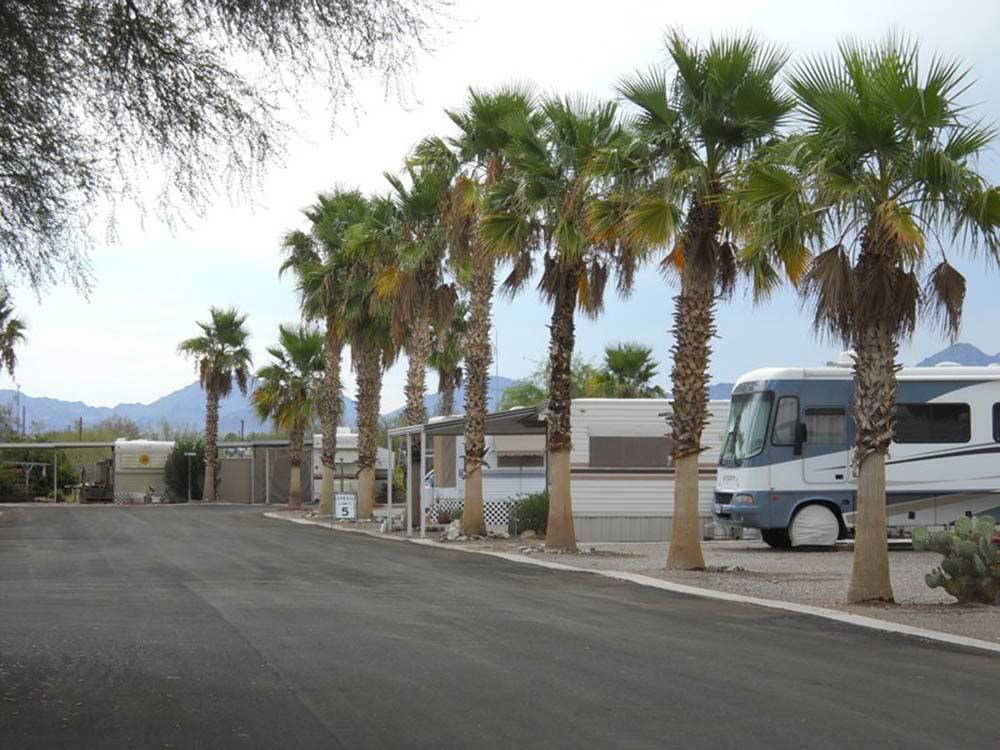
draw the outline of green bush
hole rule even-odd
[[[967,603],[973,602],[1000,605],[1000,546],[994,538],[996,522],[992,517],[984,516],[975,519],[960,517],[951,530],[930,533],[922,527],[913,530],[913,547],[918,550],[930,550],[942,554],[944,558],[939,567],[928,573],[925,579],[928,586],[932,588],[941,587],[960,602]]]
[[[510,516],[509,527],[509,532],[512,536],[530,529],[540,535],[545,535],[547,528],[547,522],[549,506],[549,498],[547,492],[541,492],[528,495],[514,503]]]
[[[184,454],[191,451],[196,454],[191,460],[191,496],[193,500],[201,500],[203,495],[205,472],[205,447],[203,439],[191,437],[177,437],[173,449],[168,456],[165,465],[165,481],[170,499],[176,502],[183,502],[187,500],[188,494],[188,457]]]

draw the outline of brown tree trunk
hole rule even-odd
[[[438,412],[439,416],[449,416],[454,413],[455,391],[455,387],[454,374],[452,373],[442,384]]]
[[[714,243],[718,227],[718,208],[695,202],[689,211],[684,242],[685,264],[681,274],[681,292],[675,299],[672,357],[672,387],[671,416],[672,456],[675,468],[674,505],[667,568],[685,570],[703,569],[705,565],[702,551],[698,499],[699,492],[698,465],[703,431],[708,419],[707,394],[711,339],[715,332],[714,316],[717,267],[708,243]]]
[[[421,425],[427,420],[425,401],[426,386],[425,375],[432,344],[430,295],[426,301],[418,307],[413,320],[407,348],[408,365],[405,389],[406,402],[405,413],[408,425]],[[417,480],[412,483],[409,514],[411,526],[415,528],[420,525],[420,493],[424,480],[420,473],[420,435],[413,435],[413,452],[410,458],[412,476]]]
[[[327,321],[324,351],[325,360],[324,381],[319,400],[319,410],[322,426],[322,447],[321,454],[322,474],[319,512],[328,515],[332,513],[332,500],[335,489],[337,430],[340,421],[342,388],[340,373],[343,345],[343,341],[335,335],[335,320],[330,317]]]
[[[494,286],[495,265],[492,257],[483,251],[476,257],[473,267],[468,329],[465,340],[465,365],[466,371],[465,392],[464,463],[464,507],[461,522],[462,532],[468,535],[484,535],[486,531],[484,515],[482,467],[485,451],[485,421],[488,410],[488,375],[491,362],[490,332],[491,326],[491,305]]]
[[[848,597],[850,603],[894,601],[889,570],[885,481],[885,460],[895,427],[896,378],[895,362],[898,349],[894,333],[884,321],[863,327],[856,336],[854,415],[857,430],[855,459],[858,465],[857,508],[852,574]]]
[[[549,507],[545,548],[572,551],[577,550],[572,506],[570,453],[571,449],[571,402],[572,390],[571,369],[575,338],[575,313],[579,268],[566,270],[558,282],[552,311],[549,363],[549,395],[547,433],[549,472]]]
[[[358,465],[359,469],[358,504],[358,518],[366,519],[371,517],[374,508],[375,492],[375,466],[377,454],[378,425],[380,406],[382,366],[381,353],[378,349],[362,343],[353,349],[354,364],[358,377]]]
[[[304,431],[304,425],[299,423],[294,425],[290,432],[289,441],[290,472],[288,506],[292,509],[300,509],[302,505],[302,494],[301,471],[303,455]]]
[[[206,419],[205,442],[205,476],[203,492],[203,499],[208,502],[216,502],[216,496],[218,457],[219,396],[210,389],[206,394]]]

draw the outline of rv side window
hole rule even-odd
[[[810,445],[839,446],[847,443],[847,424],[846,413],[843,408],[824,408],[806,408],[804,418],[807,431],[807,441]]]
[[[1000,442],[1000,403],[998,403],[993,405],[993,437],[995,442]]]
[[[799,407],[797,397],[784,396],[779,399],[776,411],[775,422],[772,439],[772,443],[777,446],[791,446],[795,444],[795,434]]]
[[[954,403],[928,403],[906,404],[897,404],[897,421],[894,442],[899,443],[965,443],[971,440],[971,425],[970,408],[968,404]]]

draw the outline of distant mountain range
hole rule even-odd
[[[26,409],[27,422],[33,432],[68,428],[82,417],[85,427],[115,416],[130,419],[144,429],[157,430],[165,423],[174,429],[202,429],[204,422],[205,396],[197,381],[147,404],[125,403],[110,407],[95,407],[79,401],[73,402],[43,397],[34,397],[21,393],[20,402]],[[220,433],[239,433],[242,419],[245,432],[264,431],[268,428],[257,418],[250,400],[237,392],[224,399],[220,406]],[[972,344],[957,343],[920,361],[918,366],[932,366],[942,362],[953,362],[968,366],[983,366],[1000,363],[1000,354],[988,355]],[[506,389],[519,381],[503,377],[490,377],[489,409],[495,412]],[[710,386],[710,399],[729,399],[733,383],[715,383]],[[344,424],[355,425],[357,416],[357,404],[353,399],[344,398]],[[0,389],[0,404],[14,404],[18,395],[11,389]],[[428,414],[436,414],[440,396],[434,392],[425,399]],[[455,406],[460,410],[464,403],[464,387],[456,393]],[[387,419],[397,418],[404,410],[398,409],[383,415]]]

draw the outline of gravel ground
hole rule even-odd
[[[706,571],[669,571],[665,570],[668,548],[667,543],[584,543],[577,554],[546,553],[540,540],[492,539],[447,543],[478,549],[517,554],[536,559],[542,558],[582,568],[631,572],[689,585],[762,598],[795,602],[845,611],[904,624],[1000,643],[1000,608],[986,605],[958,605],[944,590],[928,588],[923,577],[942,559],[936,553],[901,550],[890,552],[890,569],[897,605],[850,606],[846,602],[853,555],[848,548],[829,551],[777,551],[760,542],[736,541],[703,542]],[[379,535],[377,523],[343,524],[347,528]],[[441,532],[428,532],[428,539],[438,539]]]

